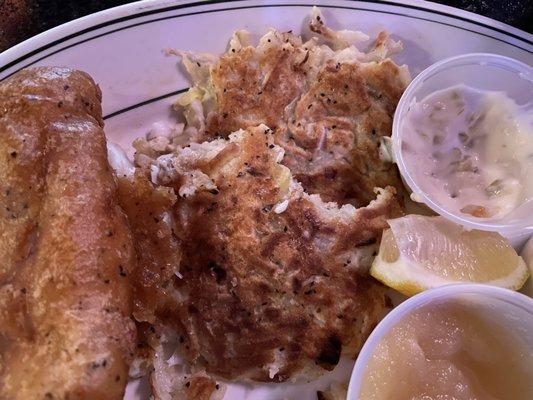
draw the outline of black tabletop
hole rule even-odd
[[[104,9],[132,2],[121,0],[80,0],[76,1],[58,0],[0,0],[0,51],[4,50],[29,37],[63,23]],[[499,0],[437,0],[436,2],[466,10],[498,20],[533,34],[533,0],[511,0],[507,1]]]

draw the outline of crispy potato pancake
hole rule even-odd
[[[354,357],[385,309],[386,298],[383,287],[366,274],[388,219],[403,214],[403,187],[394,164],[380,156],[383,139],[390,136],[394,109],[410,78],[406,67],[397,65],[387,57],[401,50],[401,44],[382,31],[368,51],[361,51],[354,45],[369,38],[361,32],[332,30],[326,26],[319,11],[314,8],[309,25],[310,39],[305,41],[292,33],[272,29],[255,45],[247,31],[235,31],[227,52],[220,56],[178,52],[194,84],[175,104],[186,120],[170,128],[158,128],[134,142],[136,167],[149,172],[154,184],[172,188],[177,196],[172,219],[181,254],[179,273],[166,293],[174,299],[157,311],[154,325],[144,327],[152,352],[154,394],[162,399],[183,393],[193,375],[280,382],[304,376],[309,379],[336,366],[342,353]],[[221,395],[211,389],[210,396]]]
[[[150,383],[153,399],[162,400],[182,399],[187,400],[222,400],[226,388],[203,371],[194,371],[182,362],[170,362],[176,347],[180,345],[175,329],[160,325],[163,320],[172,322],[176,317],[175,282],[181,277],[179,270],[181,255],[181,245],[173,230],[172,207],[177,199],[171,187],[155,186],[150,180],[150,172],[144,169],[135,169],[122,149],[114,143],[107,143],[110,162],[118,178],[118,194],[119,202],[128,218],[134,239],[138,267],[132,273],[134,301],[133,314],[137,322],[138,338],[136,356],[130,372],[131,378],[139,378],[151,370]]]
[[[342,352],[354,356],[384,310],[385,296],[382,286],[365,276],[387,219],[402,213],[392,187],[378,190],[378,197],[369,206],[357,209],[349,204],[339,208],[333,203],[325,203],[316,195],[307,195],[281,162],[284,149],[274,144],[273,132],[264,125],[231,134],[229,139],[191,145],[159,159],[157,181],[174,188],[179,197],[175,206],[176,230],[182,246],[181,275],[175,294],[177,309],[170,322],[179,330],[188,361],[224,378],[245,378],[263,381],[283,381],[293,378],[303,371],[311,374],[316,367],[333,370]]]
[[[169,189],[162,187],[155,188],[144,171],[138,170],[133,176],[121,176],[118,180],[118,192],[119,202],[129,220],[134,239],[137,257],[137,263],[140,267],[135,270],[133,275],[134,293],[134,304],[133,315],[137,321],[155,323],[155,317],[160,310],[165,310],[169,301],[168,296],[168,291],[171,287],[178,271],[181,254],[181,250],[172,230],[169,213],[176,198],[175,194]]]
[[[370,50],[365,54],[349,43],[369,37],[358,32],[335,32],[326,27],[319,12],[314,11],[309,29],[317,35],[306,42],[290,32],[269,31],[254,47],[246,31],[236,32],[226,53],[218,57],[201,54],[180,53],[195,85],[177,101],[177,106],[184,107],[187,124],[185,131],[193,141],[209,140],[221,136],[225,137],[239,129],[263,123],[273,129],[276,143],[284,148],[287,154],[282,163],[288,166],[307,192],[320,194],[324,200],[359,206],[367,205],[374,197],[374,187],[394,186],[399,192],[404,190],[396,168],[391,162],[380,159],[379,152],[382,137],[390,136],[395,107],[410,79],[406,66],[400,67],[387,57],[401,49],[401,44],[391,40],[386,32],[381,32]],[[325,40],[332,43],[336,51],[321,42]]]

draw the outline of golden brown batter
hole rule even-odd
[[[124,216],[116,202],[116,187],[107,161],[106,144],[102,128],[100,91],[87,74],[69,69],[43,67],[23,70],[0,85],[0,260],[0,399],[12,400],[23,399],[122,399],[126,382],[135,335],[134,323],[130,320],[131,304],[130,273],[133,269],[134,255],[131,236]]]

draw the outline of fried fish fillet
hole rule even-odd
[[[135,338],[135,326],[130,318],[132,302],[130,276],[135,260],[131,234],[124,215],[117,204],[116,187],[106,156],[106,143],[102,127],[100,90],[86,73],[63,68],[40,67],[21,71],[0,84],[0,260],[0,399],[123,399]]]
[[[321,14],[315,10],[309,25],[314,36],[306,42],[290,32],[269,31],[254,47],[245,31],[237,31],[231,41],[229,50],[219,57],[202,54],[181,53],[185,67],[190,73],[194,86],[178,100],[178,105],[183,106],[187,124],[185,132],[194,141],[210,140],[221,135],[225,137],[239,129],[264,123],[274,130],[275,142],[287,151],[282,164],[288,166],[307,192],[320,194],[325,201],[334,201],[340,204],[366,205],[375,197],[374,187],[394,186],[399,192],[404,190],[396,168],[391,162],[382,160],[379,155],[380,139],[391,135],[392,119],[397,102],[410,79],[406,66],[400,67],[387,57],[401,49],[401,44],[391,40],[386,32],[381,32],[369,52],[360,52],[351,42],[369,38],[360,32],[345,31],[335,32],[325,26]],[[322,43],[324,40],[332,42],[336,50]]]
[[[354,356],[386,307],[383,287],[365,275],[387,219],[401,213],[393,187],[377,190],[377,198],[366,207],[357,209],[351,205],[338,206],[334,203],[324,203],[318,195],[308,195],[292,177],[288,168],[282,165],[283,149],[275,144],[272,131],[264,125],[232,133],[228,140],[220,139],[200,144],[195,143],[159,158],[155,164],[157,182],[174,189],[179,196],[175,206],[176,229],[182,248],[180,271],[182,278],[176,283],[176,311],[161,320],[180,334],[180,347],[189,363],[204,368],[209,372],[228,379],[243,378],[262,381],[285,381],[301,374],[333,369],[342,353]]]

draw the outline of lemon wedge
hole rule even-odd
[[[409,215],[404,217],[388,221],[391,228],[384,231],[379,252],[374,261],[370,271],[371,275],[386,285],[408,296],[413,295],[427,289],[453,283],[482,283],[517,290],[523,286],[529,275],[525,262],[516,252],[506,239],[497,233],[477,230],[466,230],[461,226],[438,216]]]
[[[533,273],[533,236],[531,236],[526,243],[521,251],[520,255],[524,260],[529,271],[530,277]],[[533,297],[533,279],[529,279],[521,289],[521,293],[528,295],[529,297]]]

